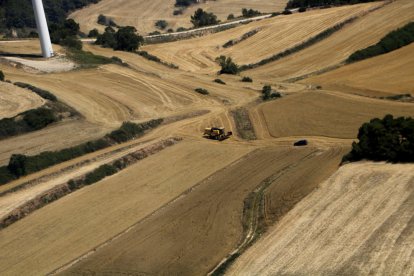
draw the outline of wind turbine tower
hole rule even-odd
[[[38,32],[41,44],[42,52],[44,58],[49,58],[53,56],[54,55],[52,46],[49,32],[42,0],[32,0],[32,3],[34,11]]]

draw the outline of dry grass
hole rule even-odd
[[[371,96],[377,96],[397,94],[404,94],[409,93],[414,94],[414,80],[413,76],[414,68],[414,43],[403,48],[393,52],[343,67],[328,73],[315,77],[306,80],[305,83],[310,83],[322,85],[324,89],[337,90],[366,95]]]
[[[233,146],[212,143],[184,142],[147,158],[116,175],[74,193],[37,211],[0,232],[1,255],[0,262],[0,274],[5,275],[45,274],[71,261],[109,239],[139,221],[175,198],[200,181],[219,169],[226,166],[251,150],[247,147]],[[219,158],[221,162],[215,162]]]
[[[381,3],[370,3],[370,4],[347,6],[336,8],[310,11],[302,14],[295,14],[287,16],[280,16],[245,25],[219,33],[203,37],[171,43],[154,45],[149,45],[143,48],[153,54],[169,62],[179,65],[181,69],[189,71],[201,71],[210,73],[220,71],[215,58],[221,55],[231,56],[238,64],[247,64],[254,63],[283,51],[312,37],[328,28],[333,26],[347,19],[360,14]],[[257,34],[239,43],[232,47],[226,49],[221,47],[227,42],[232,39],[238,39],[244,34],[253,30],[258,30]]]
[[[70,17],[76,20],[81,26],[81,30],[87,33],[91,29],[96,28],[103,30],[104,26],[97,24],[98,15],[102,14],[114,19],[117,24],[124,26],[128,25],[135,26],[140,33],[148,33],[156,30],[154,25],[157,20],[166,20],[169,24],[168,28],[176,29],[179,27],[191,27],[190,18],[198,7],[217,15],[220,20],[225,21],[229,13],[234,13],[236,16],[241,15],[241,8],[250,8],[257,9],[263,12],[273,12],[283,10],[286,5],[287,0],[231,0],[209,1],[191,7],[185,10],[182,15],[175,16],[173,15],[175,0],[158,0],[152,1],[136,0],[132,1],[124,0],[104,0],[99,3],[75,12]]]
[[[294,55],[247,72],[245,73],[250,75],[255,79],[271,83],[276,80],[280,80],[298,77],[318,71],[345,61],[348,56],[357,50],[367,47],[376,43],[389,32],[403,26],[409,22],[414,20],[414,14],[412,11],[414,8],[414,2],[410,0],[399,0],[393,2],[378,10],[369,14],[354,22],[328,38]]]
[[[389,113],[395,116],[414,116],[414,105],[407,103],[402,103],[373,99],[357,96],[325,91],[312,91],[289,96],[263,105],[261,110],[270,133],[274,137],[299,136],[321,136],[341,138],[356,138],[358,130],[362,123],[370,120],[375,117],[382,117]]]
[[[243,255],[231,269],[229,275],[316,275],[411,275],[414,271],[412,250],[413,236],[414,180],[414,165],[402,165],[359,163],[344,166],[313,193],[302,201],[291,211],[256,244]]]
[[[42,106],[46,101],[40,97],[36,94],[28,90],[22,89],[11,84],[4,82],[0,82],[0,119],[13,117],[21,113],[30,109],[34,109]]]

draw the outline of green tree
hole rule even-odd
[[[115,34],[116,44],[115,50],[132,51],[136,51],[140,46],[143,42],[143,38],[135,33],[137,31],[134,27],[128,26],[125,27],[121,27]]]
[[[221,56],[217,59],[221,67],[220,74],[238,74],[239,70],[239,66],[235,63],[233,61],[231,57]]]
[[[218,24],[220,22],[217,20],[217,16],[212,13],[205,12],[203,9],[199,8],[199,10],[198,8],[192,17],[191,15],[191,21],[195,28],[200,27]]]
[[[4,81],[5,80],[5,76],[3,72],[0,70],[0,81]]]

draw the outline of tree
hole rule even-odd
[[[5,76],[3,72],[0,70],[0,81],[4,81],[5,80]]]
[[[239,70],[239,66],[233,62],[232,57],[220,56],[217,60],[219,63],[221,67],[220,74],[238,74]]]
[[[212,13],[205,12],[203,9],[199,8],[199,10],[198,8],[192,17],[191,15],[191,21],[195,28],[196,27],[200,27],[218,24],[220,22],[217,20],[217,16]]]
[[[93,29],[89,32],[88,37],[92,38],[94,37],[98,37],[99,35],[99,31],[95,28]]]
[[[18,177],[20,177],[26,175],[26,162],[27,158],[25,155],[17,154],[13,154],[10,159],[8,166],[8,170],[14,175]]]
[[[242,16],[245,17],[252,17],[261,15],[261,12],[260,12],[256,10],[243,8],[242,11]]]
[[[156,27],[162,30],[165,30],[163,29],[167,28],[168,24],[167,21],[163,20],[158,20],[155,24]]]
[[[116,45],[115,50],[132,51],[136,51],[139,47],[143,42],[143,38],[140,36],[136,34],[137,29],[136,31],[135,27],[129,26],[125,26],[127,27],[122,27],[115,33]]]
[[[262,89],[262,98],[264,101],[272,99],[279,98],[281,97],[281,94],[279,92],[275,92],[273,91],[271,86],[269,85],[264,85]]]

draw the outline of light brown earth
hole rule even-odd
[[[414,68],[414,43],[393,52],[346,66],[328,73],[318,76],[310,78],[303,82],[318,85],[322,85],[324,89],[337,90],[371,96],[375,96],[399,94],[414,94],[414,82],[413,78]]]
[[[410,275],[414,273],[412,246],[414,239],[413,223],[414,199],[414,165],[396,165],[380,163],[357,163],[344,166],[315,191],[303,200],[262,238],[242,255],[230,269],[228,275],[390,275]]]
[[[231,0],[209,1],[191,7],[185,10],[182,15],[175,16],[173,15],[175,0],[156,0],[152,1],[136,0],[132,1],[124,0],[104,0],[97,4],[92,5],[71,14],[70,17],[80,24],[82,32],[87,33],[94,28],[103,31],[105,27],[97,23],[98,14],[102,14],[113,19],[118,25],[125,26],[127,25],[136,27],[140,33],[145,34],[157,30],[154,25],[157,20],[166,20],[169,24],[168,28],[172,28],[175,30],[179,27],[183,27],[187,28],[192,27],[190,18],[194,13],[196,9],[201,8],[217,15],[219,20],[225,21],[228,15],[233,12],[235,16],[241,15],[242,8],[252,8],[266,13],[281,11],[285,8],[287,0]]]
[[[355,138],[362,123],[366,122],[375,117],[383,117],[388,114],[392,114],[395,116],[414,116],[414,105],[411,103],[405,103],[375,99],[359,96],[327,91],[311,91],[288,96],[279,100],[269,102],[261,106],[260,112],[266,122],[270,134],[274,137],[299,136],[321,136],[339,138]]]
[[[30,109],[34,109],[41,106],[46,102],[36,94],[28,90],[26,90],[5,82],[0,82],[0,119],[6,118],[10,118],[15,116]]]
[[[169,62],[179,65],[181,69],[188,71],[200,71],[208,73],[214,73],[219,71],[219,66],[214,60],[221,55],[231,56],[239,65],[254,63],[290,48],[316,35],[324,30],[337,24],[349,18],[364,14],[366,11],[383,4],[382,3],[373,3],[310,11],[302,14],[294,14],[287,16],[280,16],[263,20],[211,35],[193,39],[190,41],[184,40],[171,43],[145,46],[143,49]],[[234,39],[238,39],[246,33],[253,30],[258,30],[259,32],[253,36],[229,48],[221,47],[228,41]]]
[[[313,73],[326,68],[337,65],[347,59],[351,54],[357,50],[365,48],[376,43],[383,37],[391,31],[403,26],[409,22],[414,20],[414,13],[410,12],[414,9],[414,2],[410,0],[397,0],[376,11],[372,12],[356,21],[324,40],[306,49],[286,58],[252,70],[245,72],[255,79],[259,79],[264,82],[272,83],[278,80],[284,80],[294,78]]]

